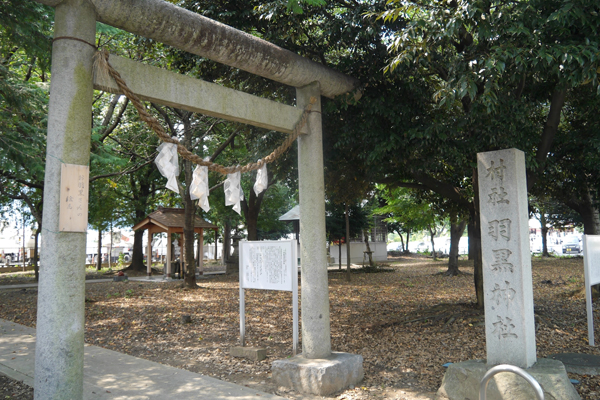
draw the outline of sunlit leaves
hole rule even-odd
[[[300,14],[304,13],[303,12],[302,3],[309,5],[316,6],[321,6],[326,4],[326,0],[288,0],[287,5],[288,9],[289,9],[295,13]]]
[[[417,66],[425,74],[442,71],[443,79],[455,90],[441,89],[436,94],[436,99],[442,105],[449,105],[459,96],[467,96],[473,101],[478,94],[485,94],[479,98],[491,110],[495,109],[494,96],[488,95],[489,91],[498,91],[493,86],[515,85],[524,73],[535,82],[555,80],[568,87],[575,87],[582,84],[598,85],[597,70],[600,64],[597,17],[600,8],[597,3],[589,0],[549,1],[533,0],[515,3],[480,1],[440,1],[432,0],[416,3],[393,0],[388,2],[390,8],[379,15],[385,20],[393,20],[401,17],[407,20],[407,28],[396,32],[389,46],[393,56],[387,68],[391,73],[402,64]],[[469,82],[465,85],[464,78],[475,84],[485,84],[489,81],[502,81],[501,85],[485,86],[485,93],[478,93]],[[474,62],[482,67],[476,76],[467,74]]]

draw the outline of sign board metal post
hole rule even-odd
[[[584,268],[586,303],[588,326],[588,334],[589,346],[595,346],[592,300],[591,286],[592,286],[600,283],[600,235],[583,235]]]
[[[240,337],[241,345],[245,347],[245,289],[292,291],[293,313],[293,354],[296,355],[299,340],[298,317],[298,277],[297,240],[289,240],[285,241],[239,241],[240,301]]]

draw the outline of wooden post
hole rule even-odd
[[[218,258],[217,252],[218,246],[218,232],[215,228],[215,247],[214,260],[217,260]]]
[[[198,243],[198,265],[199,275],[203,275],[203,228],[200,228],[199,238]]]
[[[172,250],[172,240],[171,229],[168,229],[167,234],[167,253],[166,258],[167,256],[166,267],[166,278],[170,278],[171,276],[171,270]]]
[[[185,258],[185,236],[183,231],[182,229],[180,244],[180,254],[179,267],[180,265],[179,274],[179,279],[184,279],[185,275],[184,269],[188,261]]]
[[[148,229],[147,250],[147,276],[150,277],[152,273],[151,274],[152,256],[152,241],[153,233],[151,232],[151,228]]]

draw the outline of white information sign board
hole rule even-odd
[[[592,286],[600,283],[600,235],[584,235],[583,240],[584,268],[586,299],[586,304],[588,324],[588,338],[590,346],[594,346],[594,332],[593,313],[591,288]]]
[[[240,241],[240,245],[239,249],[240,253],[240,283],[243,288],[250,289],[258,289],[288,291],[293,291],[293,280],[297,275],[297,260],[294,256],[295,248],[290,247],[292,241],[262,241],[258,242]],[[296,274],[294,274],[293,267],[296,266]]]
[[[245,302],[244,289],[250,289],[292,291],[293,311],[293,353],[296,354],[299,337],[298,326],[298,277],[297,240],[287,240],[285,241],[239,241],[240,317],[240,331],[241,345],[245,346]]]

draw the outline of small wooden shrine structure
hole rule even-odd
[[[296,205],[286,213],[279,217],[279,220],[292,222],[295,236],[296,240],[299,240],[300,226],[300,206]]]
[[[148,259],[147,266],[147,275],[151,275],[152,244],[153,234],[158,233],[167,233],[167,260],[165,269],[167,278],[171,277],[171,265],[172,257],[171,234],[176,233],[183,233],[183,229],[185,220],[184,209],[178,208],[168,208],[160,207],[150,214],[143,220],[139,222],[132,227],[134,231],[139,229],[148,230],[147,255]],[[203,255],[203,237],[204,229],[211,229],[218,230],[217,226],[206,221],[199,216],[195,215],[194,226],[194,232],[199,234],[198,252],[199,270],[202,271]],[[183,250],[184,244],[183,235],[181,235],[181,246]]]

